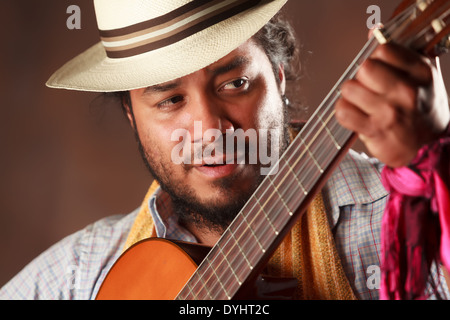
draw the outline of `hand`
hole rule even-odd
[[[437,60],[435,66],[427,59],[403,47],[394,44],[380,45],[372,55],[361,67],[357,74],[355,79],[345,82],[341,88],[342,96],[335,106],[337,119],[342,126],[357,133],[371,154],[390,167],[398,167],[408,165],[414,158],[421,147],[437,139],[448,126],[450,115],[447,95]]]

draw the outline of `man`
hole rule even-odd
[[[289,124],[286,84],[295,56],[295,45],[288,26],[277,14],[286,1],[155,1],[141,0],[131,4],[123,0],[96,0],[95,5],[102,42],[68,63],[49,80],[50,87],[116,93],[136,134],[144,160],[157,183],[150,188],[141,208],[126,216],[109,218],[98,222],[56,244],[27,267],[0,291],[1,298],[24,299],[94,299],[109,270],[123,252],[140,240],[152,236],[198,243],[212,247],[265,177],[261,172],[274,164],[261,161],[263,132],[268,131],[265,154],[283,154],[295,134]],[[380,239],[381,217],[389,195],[381,184],[379,163],[350,152],[329,180],[306,214],[287,236],[264,270],[271,275],[297,278],[295,298],[341,299],[345,298],[376,299],[378,295],[368,281],[368,267],[381,265]],[[441,78],[433,65],[409,50],[391,44],[379,47],[361,68],[355,80],[348,81],[341,88],[342,98],[336,103],[336,117],[343,126],[358,133],[370,151],[388,167],[403,167],[413,162],[419,150],[442,137],[449,122],[448,104]],[[218,140],[240,131],[257,133],[257,140],[246,139],[244,151],[217,147]],[[436,276],[430,285],[437,283],[440,295],[447,293],[443,276]],[[326,241],[319,240],[313,230],[325,227]],[[332,273],[324,282],[322,265],[332,265]],[[250,161],[252,146],[259,157],[255,164]],[[307,251],[315,243],[327,248]],[[215,140],[208,138],[209,132],[220,133]],[[181,152],[183,156],[179,164],[175,159]],[[205,152],[212,144],[214,152]]]

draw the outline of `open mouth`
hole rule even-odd
[[[234,163],[232,164],[204,164],[200,166],[196,166],[195,169],[203,175],[209,178],[216,179],[225,177],[231,175],[239,166],[240,165]]]

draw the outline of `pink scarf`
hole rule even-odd
[[[450,180],[450,129],[446,136],[438,141],[422,148],[410,166],[392,169],[387,167],[383,169],[382,176],[383,184],[390,194],[387,206],[383,217],[381,234],[382,248],[382,275],[380,291],[380,299],[424,299],[428,297],[426,291],[430,276],[430,270],[434,261],[439,268],[443,264],[450,271],[450,196],[449,192]],[[439,284],[431,282],[434,294]]]

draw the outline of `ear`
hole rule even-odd
[[[135,129],[135,125],[134,116],[133,112],[132,107],[125,97],[123,98],[122,99],[122,103],[124,110],[125,113],[132,128]],[[132,98],[130,93],[130,102]]]
[[[283,95],[285,94],[286,86],[286,81],[284,69],[284,66],[281,62],[278,69],[278,75],[277,73],[278,79],[280,90],[281,95]]]

